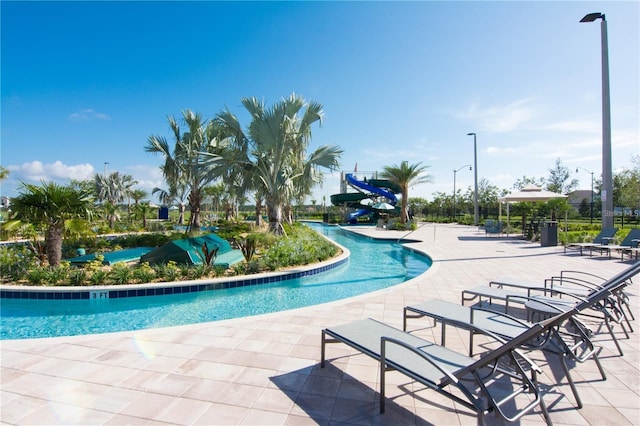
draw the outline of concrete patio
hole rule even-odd
[[[632,260],[564,253],[562,247],[547,247],[513,238],[488,236],[474,227],[424,223],[410,238],[422,240],[408,245],[429,254],[435,260],[429,271],[416,279],[385,290],[337,302],[273,314],[186,326],[109,334],[42,339],[1,341],[1,423],[8,425],[107,425],[188,424],[211,425],[441,425],[476,424],[474,413],[394,372],[387,374],[387,412],[381,415],[378,411],[379,372],[375,361],[340,344],[327,346],[328,366],[320,370],[320,334],[323,327],[368,317],[402,328],[402,307],[433,297],[459,303],[462,290],[504,275],[540,282],[562,270],[582,270],[609,277],[632,265]],[[585,406],[577,411],[573,396],[557,365],[537,350],[529,354],[545,370],[540,379],[551,418],[556,425],[640,425],[640,347],[637,331],[620,340],[626,354],[619,356],[608,334],[598,332],[594,341],[603,348],[600,358],[609,379],[603,382],[593,361],[577,365],[571,370]],[[432,327],[428,319],[412,320],[421,336],[440,342],[440,327]],[[466,351],[466,333],[448,329],[448,346]],[[358,232],[387,238],[403,236],[407,233],[358,227]],[[518,424],[545,424],[539,411],[526,415]],[[628,289],[636,317],[640,316],[637,285]]]

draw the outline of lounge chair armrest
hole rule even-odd
[[[602,286],[598,284],[579,278],[575,277],[559,276],[554,276],[547,280],[550,284],[550,288],[554,288],[554,284],[559,282],[559,285],[570,284],[578,286],[592,290],[597,290],[602,288]]]

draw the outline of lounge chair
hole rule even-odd
[[[473,355],[473,340],[475,333],[472,328],[477,327],[493,333],[507,340],[512,340],[535,324],[505,314],[480,308],[471,308],[440,300],[429,300],[418,304],[406,306],[404,310],[403,330],[407,331],[407,318],[415,318],[428,317],[441,324],[441,345],[446,346],[446,325],[469,330],[469,356]],[[545,333],[534,337],[531,341],[525,343],[525,349],[541,349],[557,355],[561,362],[562,367],[577,404],[580,409],[583,405],[567,364],[568,359],[581,363],[593,359],[601,375],[602,380],[606,380],[606,375],[598,357],[599,349],[594,346],[582,324],[573,317],[569,317],[562,330],[559,324]]]
[[[551,292],[554,288],[570,294],[586,297],[591,293],[600,289],[607,284],[607,278],[584,271],[566,270],[562,270],[559,275],[546,279],[543,286]],[[530,290],[539,287],[538,283],[530,281],[526,281],[510,277],[501,277],[490,281],[489,286],[493,286],[501,288],[509,287],[522,290],[527,289],[530,297]],[[634,331],[630,321],[636,319],[629,304],[629,298],[622,285],[613,295],[616,299],[630,330]],[[483,294],[482,289],[478,290],[479,295]],[[512,290],[508,290],[501,293],[508,293]],[[502,298],[507,301],[507,295]]]
[[[475,327],[473,331],[493,337],[500,346],[478,358],[470,357],[371,319],[367,319],[327,328],[322,331],[321,368],[325,366],[325,347],[327,343],[343,343],[377,360],[380,368],[380,413],[385,412],[385,376],[387,370],[396,370],[477,413],[478,423],[482,424],[486,415],[492,411],[505,421],[514,422],[539,406],[548,425],[551,421],[537,382],[537,376],[541,369],[518,350],[520,346],[561,323],[574,313],[570,311],[533,325],[518,336],[508,341]],[[510,379],[513,391],[505,397],[491,385],[497,379]],[[533,394],[530,400],[523,404],[516,404],[514,400],[523,393]],[[500,360],[505,357],[509,360],[508,366],[503,365]],[[453,393],[449,386],[462,392]]]
[[[584,295],[577,295],[574,290],[568,291],[557,286],[553,287],[537,287],[531,288],[518,286],[527,290],[527,293],[514,290],[504,282],[502,287],[480,286],[462,291],[462,305],[466,301],[478,297],[482,303],[482,296],[491,300],[496,299],[505,300],[505,313],[508,311],[509,303],[516,302],[523,304],[528,314],[528,319],[533,319],[533,315],[543,316],[556,314],[558,309],[565,311],[579,307],[579,314],[595,316],[587,312],[595,312],[599,314],[598,318],[603,320],[620,354],[623,355],[623,351],[613,330],[613,324],[619,324],[627,338],[629,337],[624,321],[630,326],[629,320],[620,301],[622,292],[631,282],[631,278],[640,272],[640,261],[636,263],[603,283],[598,287],[591,289]],[[531,292],[540,290],[544,293],[540,295]],[[549,309],[549,304],[554,305],[553,309]],[[471,299],[464,295],[472,295]]]
[[[496,234],[501,234],[502,232],[502,223],[500,222],[489,219],[485,223],[485,235]]]
[[[609,228],[603,228],[600,232],[594,239],[592,242],[574,243],[570,243],[564,246],[564,252],[566,255],[567,249],[576,249],[580,251],[580,255],[582,256],[584,248],[589,248],[590,246],[597,245],[608,244],[612,240],[614,236],[617,232],[618,228],[611,227]]]
[[[588,246],[591,255],[593,251],[597,251],[601,254],[605,252],[608,253],[609,258],[611,258],[611,252],[615,250],[619,251],[621,254],[621,260],[624,260],[624,255],[625,251],[633,252],[634,250],[638,248],[640,240],[640,228],[633,228],[627,235],[619,245],[613,244],[593,244]],[[637,249],[636,251],[636,257],[637,255]]]

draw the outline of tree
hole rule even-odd
[[[167,206],[171,206],[173,203],[177,204],[179,214],[177,222],[180,226],[184,224],[184,215],[188,192],[185,183],[177,183],[169,186],[169,189],[165,189],[156,187],[152,191],[152,195],[157,195],[161,203]]]
[[[483,217],[487,218],[490,213],[491,206],[498,206],[499,190],[498,186],[492,185],[487,179],[483,178],[479,181],[478,188],[478,199],[479,205],[483,207]]]
[[[517,179],[513,186],[513,188],[517,190],[521,190],[528,186],[543,187],[545,183],[545,178],[539,178],[522,176],[524,177]]]
[[[177,189],[183,186],[187,190],[190,209],[190,217],[188,227],[188,233],[200,230],[200,211],[202,200],[202,191],[205,185],[214,180],[218,171],[215,166],[220,160],[220,156],[212,152],[216,145],[214,140],[215,134],[212,127],[212,122],[205,124],[201,114],[186,110],[182,114],[184,123],[188,129],[183,133],[177,121],[172,117],[167,117],[174,141],[174,149],[170,148],[168,141],[162,136],[149,135],[145,151],[154,154],[159,154],[163,156],[165,161],[161,169],[170,189]]]
[[[632,168],[625,168],[614,177],[614,206],[621,206],[640,216],[638,212],[640,211],[640,156],[636,156],[632,158]]]
[[[149,214],[150,214],[152,210],[151,206],[149,202],[144,202],[140,203],[136,203],[132,208],[131,217],[135,220],[142,220],[142,225],[146,230],[147,224],[147,218]]]
[[[421,162],[411,165],[409,165],[407,161],[403,161],[399,166],[395,165],[391,166],[385,166],[381,174],[382,177],[397,185],[401,188],[401,205],[400,224],[406,224],[408,217],[408,194],[410,186],[431,182],[433,178],[429,175],[423,174],[429,166],[421,166]]]
[[[59,265],[62,255],[62,245],[65,229],[81,228],[74,222],[91,220],[93,213],[93,198],[89,192],[82,190],[75,189],[69,186],[61,186],[53,182],[42,181],[40,186],[32,184],[21,183],[21,194],[13,199],[13,213],[10,221],[5,225],[9,228],[18,226],[22,223],[29,222],[44,229],[45,251],[49,265],[54,267]]]
[[[0,181],[7,179],[10,173],[9,170],[2,166],[0,166]]]
[[[130,198],[134,200],[134,205],[138,205],[141,200],[147,197],[147,192],[141,189],[135,189],[131,191],[130,192]]]
[[[563,166],[561,160],[556,158],[555,168],[549,169],[550,175],[546,182],[546,190],[562,194],[567,194],[577,188],[578,184],[578,179],[570,179],[571,174],[569,169],[567,167]]]
[[[233,161],[242,168],[245,188],[253,188],[260,198],[264,195],[269,219],[269,230],[276,234],[283,234],[283,207],[311,188],[322,179],[319,168],[337,169],[342,150],[334,146],[322,146],[307,157],[306,153],[311,137],[311,128],[314,123],[321,123],[323,116],[322,105],[312,101],[307,102],[295,93],[268,108],[257,98],[243,98],[241,102],[252,118],[246,134],[242,131],[238,119],[228,111],[221,112],[217,117],[222,132],[221,136],[232,141],[234,149]],[[255,180],[247,179],[248,175],[254,176]]]
[[[99,174],[96,174],[94,178],[95,188],[96,194],[99,201],[104,201],[117,204],[122,202],[129,197],[133,186],[137,183],[131,175],[121,174],[118,172],[113,172],[107,176]]]

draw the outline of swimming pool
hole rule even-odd
[[[346,298],[386,288],[418,276],[429,268],[431,260],[425,256],[403,247],[396,242],[379,241],[356,235],[334,226],[325,226],[321,224],[308,224],[313,228],[352,251],[350,259],[343,265],[324,273],[280,282],[219,290],[156,296],[129,297],[113,299],[85,300],[58,300],[2,299],[0,339],[18,339],[101,333],[171,326],[235,318],[279,311],[313,305]]]

